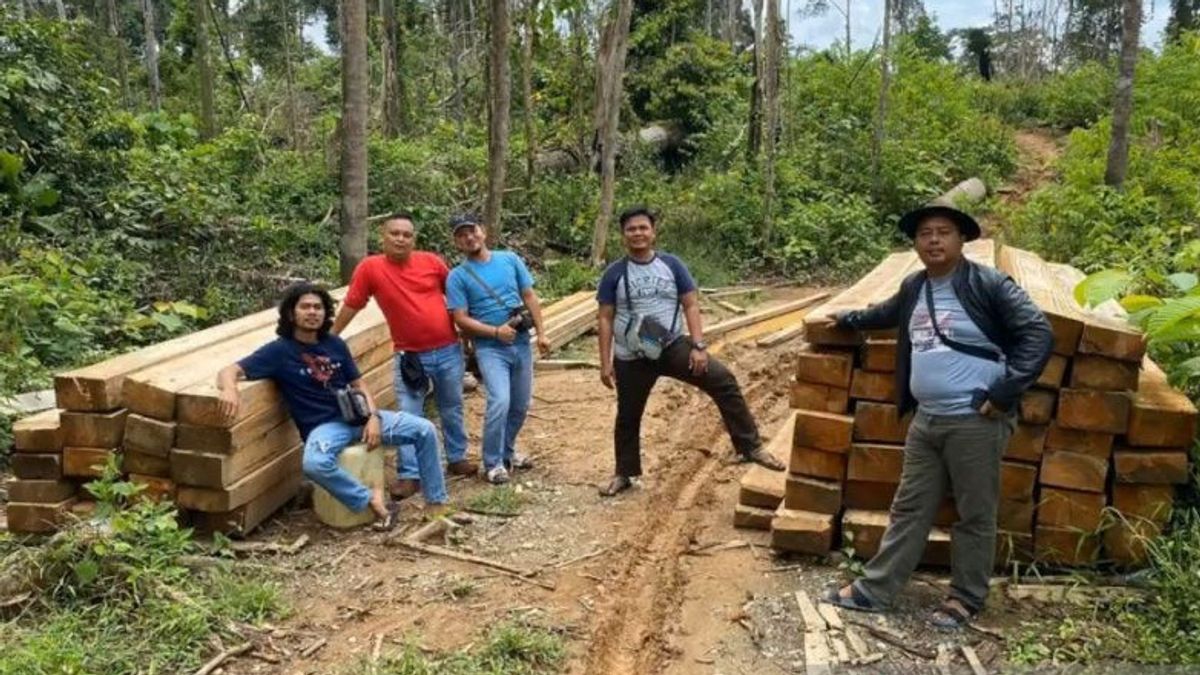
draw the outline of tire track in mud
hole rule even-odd
[[[700,406],[706,395],[692,388],[676,410],[692,411],[677,422],[668,441],[670,474],[645,506],[639,528],[622,540],[623,562],[612,571],[615,580],[609,592],[610,602],[599,607],[590,642],[590,650],[583,672],[589,675],[638,675],[657,672],[669,658],[665,628],[681,605],[687,577],[679,562],[701,522],[693,510],[712,489],[713,476],[731,458],[724,452],[695,452],[694,448],[709,448],[720,445],[726,433],[718,415],[708,406]],[[779,396],[784,378],[761,374],[743,387],[743,392],[765,435],[769,428],[762,422],[777,419],[778,407],[787,405],[786,397]]]

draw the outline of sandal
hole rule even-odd
[[[370,526],[373,532],[387,532],[392,530],[397,523],[400,509],[398,504],[392,502],[387,505],[387,512],[385,516],[381,518],[377,518]]]
[[[876,604],[860,591],[854,584],[850,584],[851,593],[850,597],[842,597],[839,587],[835,586],[831,588],[821,597],[821,601],[849,610],[874,613],[884,612],[884,608]]]
[[[763,447],[759,447],[752,451],[741,454],[741,461],[746,463],[753,462],[773,471],[784,471],[786,467],[781,461]]]
[[[934,627],[945,630],[959,630],[973,621],[977,615],[979,611],[967,608],[965,604],[955,598],[948,598],[941,605],[930,617],[929,622]]]
[[[612,497],[620,493],[630,489],[634,486],[633,480],[629,477],[617,475],[613,477],[609,484],[605,488],[600,488],[599,493],[601,497]]]

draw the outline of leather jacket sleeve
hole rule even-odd
[[[1001,327],[1011,335],[1010,348],[1007,352],[1007,372],[1005,377],[992,386],[987,399],[996,407],[1003,411],[1008,411],[1017,403],[1022,395],[1039,377],[1051,355],[1053,344],[1053,334],[1049,321],[1027,294],[1012,278],[1007,276],[992,289],[993,306],[999,314]]]

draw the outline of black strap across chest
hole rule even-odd
[[[997,363],[1001,362],[1003,358],[1002,354],[987,348],[966,344],[946,337],[939,328],[933,299],[932,284],[928,279],[924,282],[925,292],[925,299],[930,322],[936,335],[946,346],[955,351],[986,360]]]

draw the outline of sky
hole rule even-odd
[[[801,12],[806,0],[782,0],[785,13],[791,5],[791,34],[796,44],[822,50],[844,37],[844,17],[832,7],[824,16],[802,17]],[[924,4],[927,12],[936,16],[938,26],[944,32],[951,29],[988,26],[993,19],[994,3],[984,0],[925,0]],[[884,0],[851,0],[852,38],[855,49],[865,49],[871,46],[881,28]],[[1166,0],[1145,3],[1146,20],[1142,30],[1142,45],[1156,49],[1160,46],[1169,11]],[[837,0],[839,5],[845,0]]]

